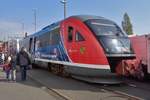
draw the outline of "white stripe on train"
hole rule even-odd
[[[70,66],[81,67],[86,68],[99,69],[110,69],[110,66],[108,65],[100,65],[88,64],[74,63],[70,62],[58,61],[51,60],[38,58],[33,59],[36,61],[40,61],[53,63],[66,65]]]

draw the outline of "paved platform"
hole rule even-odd
[[[4,71],[3,73],[3,68],[0,67],[0,81],[2,81],[6,79],[5,76],[6,78]]]
[[[5,74],[2,70],[1,68],[0,70],[0,100],[58,100],[58,99],[51,95],[47,92],[45,90],[43,87],[43,86],[40,85],[33,81],[32,79],[28,78],[28,80],[26,81],[20,81],[19,73],[17,74],[18,78],[17,77],[17,82],[7,81],[5,78]]]

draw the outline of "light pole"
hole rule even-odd
[[[66,6],[67,0],[61,0],[63,1],[59,1],[64,5],[64,20],[66,17]]]
[[[36,33],[37,22],[37,18],[36,9],[33,9],[34,17],[34,29]]]
[[[22,31],[24,35],[24,23],[20,23],[22,24]]]

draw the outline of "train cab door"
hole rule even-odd
[[[74,38],[75,40],[74,36],[75,38],[75,30],[73,26],[74,25],[68,25],[67,28],[66,40],[66,44],[65,42],[67,49],[67,50],[69,57],[72,62],[77,62],[78,57],[77,52],[75,41]]]
[[[87,50],[85,49],[87,49],[86,46],[87,48],[86,44],[87,46],[84,35],[82,34],[85,33],[81,31],[80,28],[78,30],[77,26],[69,25],[68,25],[66,29],[67,29],[65,36],[66,36],[66,40],[65,45],[66,43],[67,51],[69,56],[72,61],[72,62],[79,63],[84,63],[88,61],[86,58],[88,58],[86,53]]]
[[[77,57],[77,63],[89,63],[89,60],[88,57],[89,59],[88,55],[89,57],[88,50],[88,46],[91,44],[87,44],[86,39],[84,33],[86,32],[83,32],[83,30],[79,28],[76,28],[75,31],[75,44],[77,52],[78,59]],[[91,54],[92,56],[92,51]]]

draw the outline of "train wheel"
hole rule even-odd
[[[61,66],[61,76],[66,77],[70,77],[70,75],[67,71],[66,73],[64,66]]]
[[[142,64],[142,70],[144,74],[144,80],[145,80],[149,79],[148,74],[148,72],[147,65]]]
[[[61,65],[59,67],[59,75],[65,77],[66,76],[65,73],[66,73],[64,69],[64,67],[65,66]]]
[[[63,71],[62,74],[63,77],[70,77],[71,75],[65,71]]]
[[[32,68],[34,69],[38,69],[39,67],[37,64],[33,63],[32,64]]]
[[[51,68],[51,63],[48,63],[48,71],[52,72],[50,71],[52,71]]]
[[[69,77],[70,75],[64,70],[64,66],[62,65],[56,64],[52,64],[50,65],[52,73],[56,74],[57,75],[64,77]]]
[[[57,74],[57,66],[54,64],[53,63],[51,67],[52,73]]]

